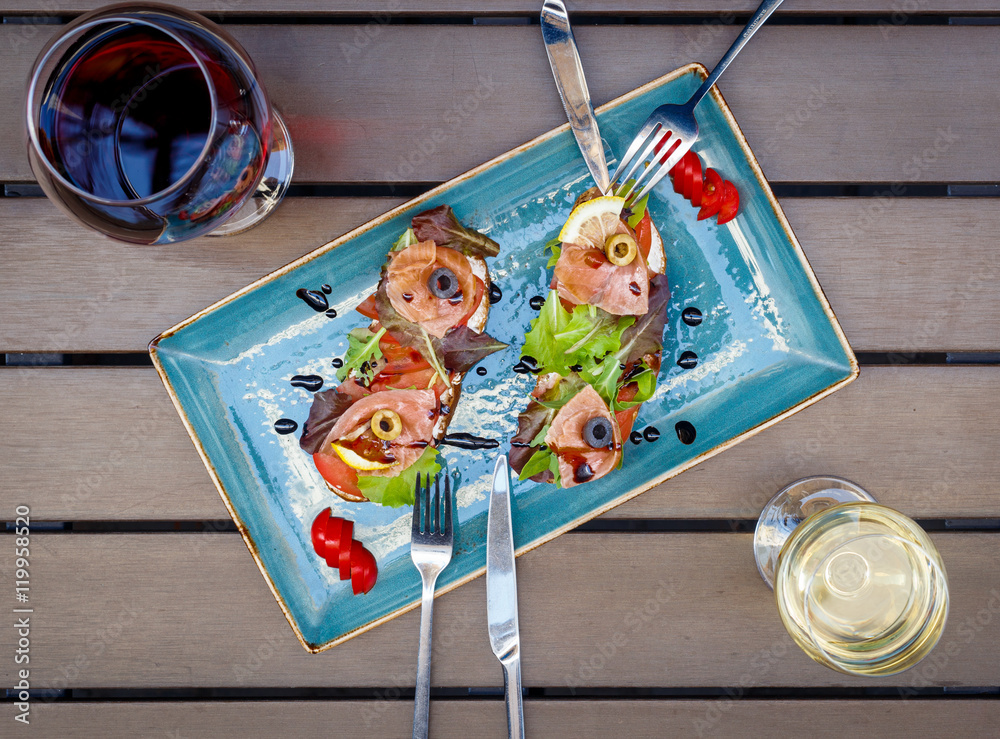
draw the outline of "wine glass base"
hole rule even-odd
[[[294,166],[294,156],[290,137],[286,124],[276,110],[272,109],[272,143],[263,175],[255,192],[234,215],[207,235],[212,236],[231,236],[245,231],[256,225],[273,211],[284,197],[291,183]]]
[[[850,502],[877,502],[872,496],[858,485],[842,478],[830,476],[814,476],[795,481],[780,491],[766,504],[759,517],[754,534],[754,552],[758,571],[768,587],[773,588],[779,553],[785,542],[797,526],[812,514],[838,504]]]

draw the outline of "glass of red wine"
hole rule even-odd
[[[77,18],[47,44],[37,59],[28,84],[26,108],[30,166],[48,197],[83,224],[117,239],[138,244],[172,243],[206,234],[231,234],[250,228],[271,212],[282,198],[292,178],[293,156],[288,130],[274,109],[247,53],[230,35],[197,13],[158,4],[129,4],[106,7]]]

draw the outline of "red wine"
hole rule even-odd
[[[110,22],[91,29],[74,41],[58,62],[43,94],[38,119],[39,138],[45,157],[68,182],[91,197],[85,198],[55,182],[56,199],[83,221],[120,238],[148,243],[178,240],[211,230],[249,197],[260,178],[270,136],[269,103],[247,64],[240,60],[238,53],[203,28],[183,25],[185,44],[164,30],[144,24]],[[115,201],[111,204],[95,202],[94,198]]]

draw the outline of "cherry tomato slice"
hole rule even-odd
[[[718,223],[721,225],[730,221],[736,216],[739,208],[739,197],[737,189],[733,183],[727,180],[723,183],[723,187],[721,199],[721,206],[718,215]]]
[[[362,500],[364,497],[357,485],[358,476],[355,470],[342,461],[338,455],[331,450],[329,454],[320,452],[312,456],[317,469],[326,482],[346,495]]]
[[[351,577],[350,562],[354,522],[345,520],[344,521],[341,528],[341,534],[338,560],[339,576],[341,580],[347,580]]]
[[[723,182],[721,177],[714,169],[708,168],[705,173],[707,181],[704,185],[703,189],[702,202],[698,216],[698,220],[704,220],[717,214],[722,206]]]
[[[326,543],[324,557],[329,567],[334,568],[339,568],[339,563],[340,549],[342,541],[341,537],[343,525],[346,522],[341,517],[330,517],[328,521],[325,538]]]
[[[703,192],[703,175],[701,162],[697,155],[692,152],[688,153],[693,156],[690,174],[690,195],[689,200],[694,207],[700,207],[702,202]]]
[[[357,541],[352,541],[350,551],[350,559],[351,581],[353,593],[356,595],[363,592],[364,578],[364,564],[362,552],[365,551],[361,543]]]
[[[318,556],[325,557],[325,535],[327,524],[332,510],[328,507],[319,513],[314,520],[311,529],[311,538],[314,550]]]
[[[373,320],[378,320],[378,316],[375,301],[376,296],[374,293],[367,297],[361,304],[357,306],[356,311],[362,315]]]
[[[363,592],[367,593],[371,591],[377,580],[378,570],[376,561],[373,555],[366,549],[363,550],[365,556],[366,562],[364,581],[364,587]]]

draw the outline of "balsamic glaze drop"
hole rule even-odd
[[[521,357],[520,362],[531,371],[533,372],[538,370],[538,366],[536,358],[526,355]]]
[[[637,445],[641,443],[643,439],[643,437],[641,433],[637,431],[632,431],[629,438],[632,443]]]
[[[294,387],[300,387],[312,392],[315,392],[322,388],[324,380],[321,376],[315,375],[296,375],[291,378],[290,384]]]
[[[480,376],[485,376],[489,373],[488,372],[485,367],[479,367],[476,369],[476,373]]]
[[[291,419],[285,418],[281,418],[274,422],[273,428],[278,434],[285,435],[293,433],[297,430],[298,426],[297,422]]]
[[[703,319],[701,311],[694,307],[688,307],[682,313],[682,319],[688,326],[697,326],[701,324]]]
[[[337,316],[337,312],[336,310],[331,308],[325,312],[325,315],[330,318],[336,318]]]
[[[496,440],[475,436],[471,434],[460,432],[445,435],[440,443],[463,449],[471,450],[490,449],[494,449],[499,447],[499,442]]]
[[[512,369],[512,371],[518,374],[527,374],[531,373],[531,369],[525,365],[521,362],[518,362]]]
[[[689,421],[680,421],[675,426],[675,430],[680,441],[684,444],[688,445],[693,443],[696,438],[696,429]]]
[[[441,404],[440,407],[440,413],[443,415],[450,415],[450,413],[451,409],[449,405],[445,404]]]
[[[659,430],[655,427],[649,425],[644,431],[642,435],[645,440],[649,442],[654,442],[660,438],[660,434]]]
[[[343,367],[343,360],[339,358],[334,358],[332,361],[332,366],[339,369],[339,368]]]
[[[317,312],[323,312],[327,310],[329,306],[326,296],[321,292],[303,288],[296,291],[296,295]]]
[[[502,291],[495,283],[491,283],[489,291],[489,300],[491,305],[498,303],[502,299],[503,295]]]
[[[641,294],[641,288],[638,283],[633,281],[629,283],[629,289],[632,294],[637,296]]]
[[[321,287],[322,292],[326,294],[331,294],[332,292],[332,287],[328,284],[323,284]]]
[[[536,295],[529,300],[529,305],[532,309],[537,310],[541,310],[545,302],[545,298],[541,296]]]
[[[698,358],[697,354],[691,351],[686,351],[682,353],[677,361],[677,365],[685,369],[691,369],[696,367],[698,363]]]

